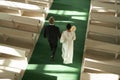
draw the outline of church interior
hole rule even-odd
[[[57,80],[120,80],[120,23],[120,0],[0,0],[0,80]],[[76,26],[76,39],[74,42],[74,49],[73,64],[63,64],[62,53],[61,49],[62,45],[59,41],[54,61],[50,61],[50,50],[49,45],[47,41],[43,36],[43,32],[46,24],[50,24],[48,20],[51,15],[55,18],[55,24],[60,28],[60,32],[64,31],[67,23],[71,23],[71,24]]]

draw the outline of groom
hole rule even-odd
[[[50,17],[49,20],[49,25],[46,26],[44,32],[44,38],[47,38],[48,40],[51,51],[51,59],[54,60],[57,47],[58,41],[59,40],[61,35],[60,32],[59,27],[58,27],[54,24],[54,20],[55,21],[53,17]]]

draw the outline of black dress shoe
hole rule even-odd
[[[53,55],[52,57],[51,55],[51,59],[49,60],[54,61],[55,60]]]

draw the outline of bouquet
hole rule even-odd
[[[72,31],[76,31],[76,26],[73,25],[70,30]]]

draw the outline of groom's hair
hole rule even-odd
[[[50,24],[54,24],[54,20],[55,22],[54,17],[51,16],[49,19],[49,22]]]

